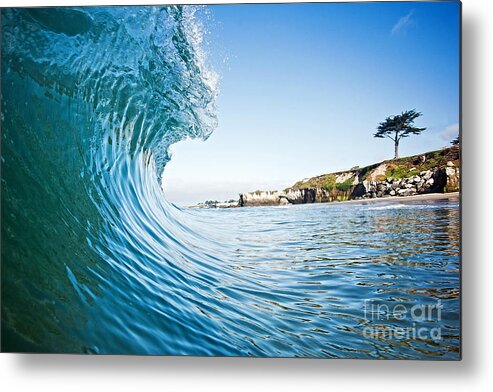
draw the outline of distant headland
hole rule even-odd
[[[193,206],[201,208],[223,208],[257,206],[273,206],[295,204],[320,203],[354,200],[361,200],[387,198],[397,198],[417,195],[453,193],[460,191],[460,148],[458,144],[449,147],[412,156],[385,161],[362,167],[357,166],[350,169],[326,174],[298,181],[292,186],[283,190],[258,191],[241,193],[238,200],[229,200],[225,202],[210,201]]]

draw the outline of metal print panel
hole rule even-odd
[[[460,2],[397,2],[176,6],[5,8],[1,10],[1,347],[4,352],[444,360],[460,360]]]

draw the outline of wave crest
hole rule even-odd
[[[207,138],[216,126],[215,100],[217,93],[217,76],[208,69],[203,44],[205,31],[198,7],[115,7],[2,9],[2,340],[30,351],[75,352],[172,352],[176,335],[158,332],[160,323],[167,319],[167,329],[204,328],[210,337],[218,327],[195,312],[180,316],[181,309],[190,308],[180,291],[191,292],[205,285],[199,276],[200,264],[212,261],[195,246],[198,236],[190,227],[186,215],[165,200],[158,179],[169,158],[168,146],[185,138]],[[132,343],[127,339],[146,323],[156,328],[153,334]],[[112,332],[103,338],[98,332],[101,328]],[[139,312],[146,320],[136,320]]]
[[[32,9],[9,9],[3,12],[3,54],[7,68],[6,73],[16,72],[23,77],[31,78],[41,86],[71,98],[76,104],[80,101],[91,105],[92,126],[94,146],[100,147],[102,139],[116,132],[116,139],[127,146],[132,154],[140,149],[149,149],[153,152],[157,170],[161,171],[169,159],[168,146],[184,138],[207,138],[216,126],[215,99],[217,95],[217,77],[206,65],[204,52],[201,48],[205,29],[197,14],[200,8],[171,6],[167,7],[107,7]]]

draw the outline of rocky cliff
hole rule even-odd
[[[459,191],[460,182],[460,146],[446,148],[417,155],[378,163],[361,168],[357,167],[347,170],[305,179],[282,191],[257,191],[240,194],[239,205],[244,206],[276,205],[326,202],[386,197],[408,196],[427,193],[443,193]]]

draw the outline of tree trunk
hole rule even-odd
[[[398,150],[399,142],[397,141],[395,141],[395,154],[394,159],[398,159]]]

